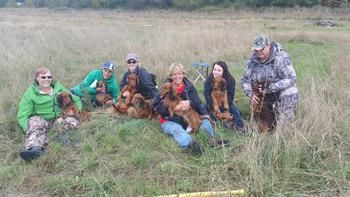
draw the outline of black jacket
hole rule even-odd
[[[158,93],[158,89],[157,89],[151,74],[147,72],[144,68],[137,66],[134,73],[137,75],[139,80],[138,91],[145,99],[151,99],[155,97]],[[123,77],[120,83],[120,90],[126,85],[128,76],[131,72],[128,70],[123,76]]]
[[[213,87],[214,80],[212,74],[210,74],[206,79],[204,83],[204,94],[206,102],[208,106],[212,111],[213,109],[213,103],[212,99],[211,94]],[[233,100],[235,95],[235,81],[233,80],[229,80],[227,83],[227,96],[229,107],[230,109],[233,104]]]
[[[184,100],[189,100],[190,102],[191,107],[201,115],[206,115],[208,114],[204,108],[202,107],[200,98],[199,97],[194,85],[188,79],[184,78],[185,87],[184,91],[180,94],[180,97]],[[159,94],[154,98],[153,103],[153,105],[155,109],[163,118],[167,120],[176,122],[180,124],[185,128],[187,127],[187,124],[182,117],[175,115],[175,113],[173,117],[169,117],[169,114],[168,107],[164,106],[161,98]],[[173,81],[169,78],[169,79],[165,80],[165,82],[169,82]]]

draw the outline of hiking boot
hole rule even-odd
[[[202,154],[204,152],[204,148],[195,140],[194,140],[189,144],[188,149],[189,150],[193,153],[193,154],[198,155]]]
[[[43,152],[43,148],[39,146],[35,146],[35,147],[30,148],[21,152],[20,153],[21,158],[27,162],[29,162],[38,158]]]

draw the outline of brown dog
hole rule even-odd
[[[213,83],[211,95],[213,103],[213,112],[217,119],[227,121],[231,121],[233,120],[233,116],[228,112],[229,106],[227,98],[227,84],[226,80],[222,77],[218,77],[214,78],[214,83]],[[223,112],[220,111],[220,107],[224,107],[225,111]]]
[[[77,107],[74,103],[71,94],[68,92],[62,92],[56,96],[56,98],[57,102],[62,114],[62,118],[66,118],[68,116],[72,116],[79,120],[79,122],[84,121],[90,119],[90,114],[89,114],[86,112],[79,112]]]
[[[134,73],[130,73],[127,78],[127,82],[120,92],[118,99],[118,103],[115,105],[113,105],[116,110],[122,113],[127,113],[127,110],[132,99],[133,95],[137,93],[137,89],[139,82],[138,76]],[[125,98],[125,99],[122,98],[124,93],[128,93],[128,94]]]
[[[276,120],[274,111],[273,106],[273,102],[269,101],[264,93],[264,91],[266,87],[266,82],[264,81],[259,81],[254,85],[253,90],[254,94],[259,98],[259,102],[257,103],[250,103],[250,107],[253,114],[254,119],[257,121],[257,125],[260,132],[268,132],[272,131]]]
[[[131,103],[132,106],[128,108],[127,112],[129,116],[133,117],[134,118],[146,118],[151,119],[154,115],[152,104],[152,100],[145,100],[143,96],[139,93],[136,93],[133,97],[130,103]]]
[[[163,99],[163,104],[168,107],[168,109],[170,117],[173,117],[174,113],[179,116],[183,117],[192,129],[191,134],[198,131],[202,119],[206,118],[208,117],[201,117],[194,109],[190,108],[189,110],[185,111],[176,111],[175,113],[175,108],[179,103],[181,99],[178,95],[176,89],[170,82],[165,82],[167,83],[164,83],[160,90],[160,95]]]
[[[112,100],[112,96],[109,94],[107,94],[107,90],[105,81],[98,81],[96,84],[96,88],[100,88],[102,91],[97,93],[96,96],[96,101],[98,106],[104,106],[107,101]]]

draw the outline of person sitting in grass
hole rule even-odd
[[[294,120],[296,107],[298,99],[298,90],[296,84],[296,74],[290,57],[282,48],[281,44],[273,42],[264,34],[259,34],[254,38],[252,47],[251,49],[253,52],[246,64],[245,70],[241,81],[241,85],[246,95],[250,98],[250,102],[253,103],[258,104],[260,100],[256,93],[254,93],[253,88],[260,82],[265,82],[265,89],[259,89],[264,96],[263,102],[269,103],[272,107],[277,119],[277,124],[286,124]]]
[[[115,75],[115,65],[109,61],[102,64],[101,69],[95,69],[88,73],[82,82],[71,89],[72,93],[82,98],[85,104],[89,106],[92,104],[96,108],[96,94],[100,93],[109,94],[112,99],[105,101],[105,105],[111,105],[116,102],[117,98],[118,98],[119,90]],[[105,81],[105,88],[96,87],[99,81]]]
[[[147,70],[140,65],[139,60],[139,56],[135,53],[128,53],[126,57],[126,62],[128,70],[125,72],[120,83],[120,89],[124,89],[123,88],[127,83],[127,79],[129,74],[131,73],[135,73],[138,77],[138,81],[139,83],[137,88],[137,92],[141,94],[144,98],[145,99],[152,99],[157,95],[158,91],[155,81],[155,75],[151,74],[152,73],[147,72]],[[130,92],[126,92],[120,96],[125,97],[127,97],[129,93]]]
[[[168,106],[164,105],[164,97],[158,94],[153,101],[153,105],[156,110],[160,115],[161,128],[163,132],[173,137],[175,141],[181,148],[186,149],[190,151],[195,154],[201,154],[204,150],[202,146],[191,136],[188,130],[188,126],[186,122],[182,117],[175,114],[171,117],[168,108]],[[200,99],[198,95],[195,87],[192,82],[185,77],[185,67],[181,64],[171,64],[170,69],[169,78],[164,82],[170,82],[174,88],[176,87],[177,94],[181,98],[178,105],[176,106],[174,112],[178,111],[185,112],[192,108],[199,114],[204,117],[208,115],[204,108],[202,107]],[[218,147],[230,144],[228,140],[220,140],[216,139],[215,131],[210,122],[207,118],[203,118],[200,123],[200,128],[206,131],[206,132],[209,137],[209,142],[211,146]]]
[[[244,123],[243,122],[239,111],[237,107],[233,102],[235,94],[235,84],[236,84],[235,80],[228,70],[228,68],[227,64],[223,61],[218,61],[213,64],[212,71],[206,79],[204,83],[204,94],[206,102],[205,107],[207,111],[214,111],[213,106],[213,100],[211,95],[213,90],[213,85],[215,78],[222,77],[226,82],[227,97],[228,105],[228,109],[223,109],[225,108],[223,106],[219,106],[219,108],[220,112],[224,112],[226,110],[232,115],[233,119],[227,126],[231,128],[230,124],[232,125],[233,123],[233,128],[237,129],[239,131],[244,133],[245,131]],[[215,120],[216,120],[215,116],[211,112],[211,117]]]
[[[49,69],[44,67],[41,67],[36,70],[33,83],[25,92],[20,101],[17,116],[18,125],[22,128],[26,135],[25,140],[25,149],[20,154],[21,158],[27,161],[34,160],[42,154],[48,145],[48,140],[47,131],[54,123],[62,130],[67,130],[76,128],[80,125],[79,120],[72,116],[68,116],[65,118],[60,117],[61,113],[56,98],[57,95],[62,92],[69,92],[66,88],[54,79]],[[83,108],[79,97],[72,95],[73,101],[79,110]]]

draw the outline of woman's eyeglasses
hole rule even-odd
[[[130,64],[136,64],[136,61],[134,60],[128,60],[127,63]]]
[[[52,76],[40,76],[41,79],[52,79]]]

